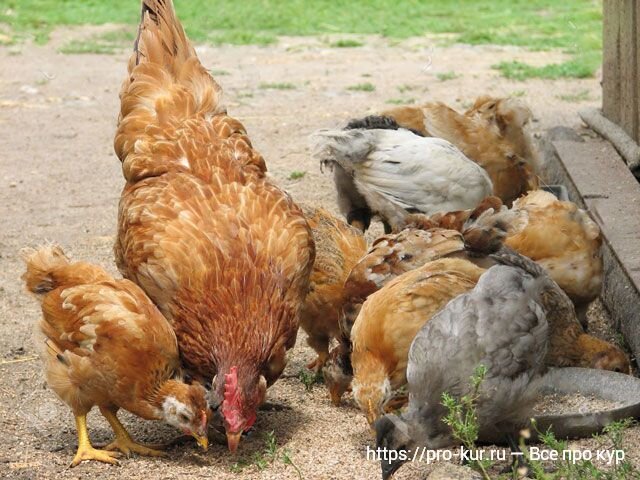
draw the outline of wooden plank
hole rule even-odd
[[[619,124],[620,120],[620,111],[621,107],[620,100],[620,14],[622,1],[614,0],[604,0],[603,5],[603,60],[602,77],[603,99],[603,112],[606,117],[614,123]]]
[[[637,34],[636,15],[640,0],[624,0],[619,2],[620,8],[620,46],[619,53],[620,75],[620,114],[619,125],[633,138],[637,141],[638,123],[638,96],[637,53],[636,49],[637,43]]]
[[[640,252],[637,246],[640,227],[640,186],[611,145],[603,139],[590,139],[582,142],[556,141],[552,143],[556,154],[545,158],[547,166],[553,170],[555,181],[559,181],[568,188],[571,200],[586,207],[600,226],[604,237],[603,252],[605,280],[601,298],[614,319],[616,326],[623,334],[635,357],[636,363],[640,365],[640,311],[638,307],[640,300]]]
[[[640,22],[640,0],[637,0],[635,7],[635,24],[636,30],[635,34],[636,48],[636,88],[636,122],[637,128],[635,137],[636,143],[640,144],[640,27],[637,22]]]

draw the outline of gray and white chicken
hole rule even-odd
[[[475,208],[484,198],[492,194],[493,189],[490,177],[484,169],[468,158],[450,142],[439,138],[425,137],[401,127],[390,117],[369,116],[364,119],[352,121],[345,130],[321,130],[313,135],[313,155],[324,165],[330,166],[334,172],[340,210],[346,216],[348,223],[363,230],[367,229],[373,215],[380,215],[387,233],[401,226],[408,212],[418,212],[430,215],[437,213]]]
[[[480,388],[476,405],[481,439],[484,433],[494,437],[496,433],[506,435],[513,447],[513,434],[524,425],[537,392],[537,382],[543,370],[548,341],[548,325],[539,295],[550,280],[545,274],[535,278],[516,267],[497,265],[485,272],[474,289],[453,299],[420,330],[411,346],[407,371],[409,394],[408,410],[399,416],[387,414],[375,423],[377,448],[399,451],[411,451],[417,448],[436,449],[454,445],[456,441],[450,428],[442,421],[448,412],[442,403],[442,394],[447,393],[457,400],[472,392],[471,378],[479,365],[485,366],[486,374]],[[386,480],[407,460],[398,455],[398,460],[382,462],[382,478]]]

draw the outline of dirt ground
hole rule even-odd
[[[307,392],[296,374],[313,356],[302,331],[283,378],[269,392],[269,400],[282,408],[260,413],[256,433],[242,442],[240,457],[231,456],[223,445],[214,445],[205,454],[190,442],[171,448],[167,459],[128,458],[118,468],[92,462],[68,469],[77,443],[71,412],[47,389],[31,341],[32,328],[40,313],[36,303],[23,292],[19,277],[24,269],[17,253],[21,247],[49,241],[60,243],[71,257],[101,264],[115,273],[112,256],[117,204],[123,180],[112,142],[118,107],[118,90],[125,71],[127,50],[115,55],[62,55],[56,49],[69,40],[113,27],[106,27],[58,31],[48,46],[0,47],[0,210],[1,214],[0,251],[0,475],[4,478],[123,478],[360,479],[379,478],[379,464],[366,459],[365,448],[372,443],[367,424],[348,396],[343,408],[332,407],[322,384]],[[197,49],[204,64],[213,71],[224,89],[229,112],[245,124],[254,143],[267,160],[271,175],[296,198],[336,210],[332,181],[308,155],[308,135],[316,129],[340,125],[347,119],[384,109],[390,99],[440,100],[463,109],[479,94],[518,95],[530,104],[536,119],[533,127],[538,133],[553,125],[578,126],[577,109],[601,104],[598,79],[510,81],[500,77],[490,66],[504,60],[519,60],[538,65],[563,60],[562,53],[532,52],[512,47],[466,46],[439,47],[437,39],[424,37],[393,44],[381,38],[365,37],[365,46],[357,48],[330,48],[325,38],[283,38],[276,46],[204,46]],[[168,442],[178,434],[172,428],[123,416],[137,440],[149,442]],[[263,433],[274,430],[279,454],[260,471],[255,461],[264,447]],[[89,418],[90,433],[95,443],[105,443],[112,435],[106,423],[94,412]],[[424,478],[432,467],[425,465],[408,465],[400,470],[398,479]],[[352,91],[346,87],[366,82],[376,85],[374,92]],[[293,84],[295,89],[260,88],[284,82]],[[303,179],[289,180],[292,171],[306,171]],[[458,77],[442,81],[437,75],[454,71]],[[281,459],[286,451],[299,471]],[[630,438],[640,437],[636,428]]]

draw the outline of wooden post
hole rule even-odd
[[[640,0],[604,0],[603,51],[603,112],[607,118],[617,124],[637,142],[640,142],[640,41],[638,37],[640,33],[637,23],[640,18]]]

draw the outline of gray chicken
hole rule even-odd
[[[456,441],[450,428],[442,421],[448,410],[442,405],[442,394],[446,392],[457,399],[472,392],[471,379],[478,365],[485,365],[486,374],[480,388],[476,406],[481,438],[486,434],[492,436],[499,434],[506,435],[511,446],[515,448],[512,434],[523,426],[537,393],[537,382],[543,370],[548,341],[548,326],[540,296],[550,280],[544,273],[536,278],[516,267],[497,265],[484,272],[474,290],[453,299],[420,330],[411,345],[407,374],[410,398],[407,411],[399,416],[386,415],[376,422],[375,427],[378,448],[399,452],[421,448],[436,449],[454,445]],[[382,461],[382,478],[386,480],[407,460],[413,456],[410,452],[407,459],[405,455],[392,455],[398,459]]]

